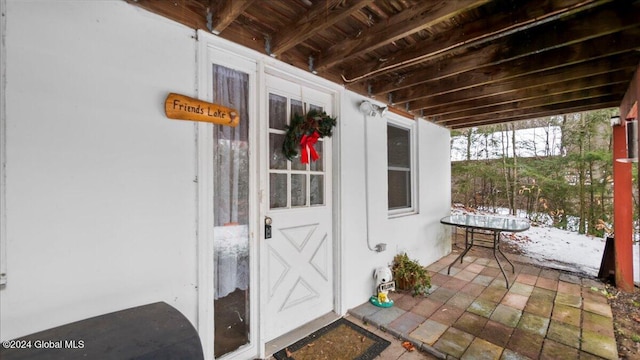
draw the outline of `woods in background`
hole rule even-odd
[[[469,207],[489,209],[505,208],[512,214],[523,214],[533,222],[542,222],[561,228],[599,236],[610,230],[613,212],[612,179],[612,135],[610,119],[618,109],[607,109],[476,128],[469,128],[452,132],[452,201]],[[638,205],[637,164],[634,164],[633,181],[634,218],[637,218]]]

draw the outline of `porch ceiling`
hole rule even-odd
[[[285,62],[346,86],[350,90],[375,98],[398,109],[416,114],[449,128],[460,128],[619,106],[640,59],[640,0],[298,0],[125,0],[131,3],[194,28],[210,31],[228,40],[273,56]]]

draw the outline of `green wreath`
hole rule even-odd
[[[286,132],[283,144],[283,152],[286,158],[291,161],[298,156],[301,147],[306,147],[306,144],[300,144],[308,137],[331,137],[333,128],[337,123],[336,118],[332,118],[323,111],[312,109],[306,115],[294,114],[290,122],[290,125],[286,126]],[[300,160],[304,162],[305,159]]]

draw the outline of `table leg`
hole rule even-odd
[[[515,273],[515,268],[513,264],[508,258],[501,250],[500,245],[500,233],[498,233],[497,245],[497,249],[500,254],[504,257],[511,266],[512,268],[512,273],[516,274]]]
[[[494,231],[494,241],[493,254],[503,275],[505,279],[507,290],[510,286],[508,278],[501,263],[500,262],[498,257],[496,253],[496,250],[504,257],[511,266],[512,267],[512,271],[515,275],[515,268],[513,264],[511,262],[501,250],[499,246],[500,240],[500,232],[498,231]]]
[[[459,258],[461,264],[462,264],[464,255],[468,254],[467,253],[471,248],[473,244],[473,230],[471,230],[472,234],[470,239],[469,236],[469,229],[465,227],[465,250],[449,265],[447,275],[449,275],[451,267],[458,261]]]

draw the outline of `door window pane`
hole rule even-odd
[[[283,134],[279,134],[269,133],[269,164],[270,169],[287,169],[287,159],[283,152],[283,146],[285,135]]]
[[[324,175],[310,175],[310,197],[311,205],[324,205]]]
[[[314,145],[314,147],[317,153],[320,157],[318,160],[314,161],[310,161],[310,170],[313,171],[323,171],[324,167],[323,165],[324,161],[323,146],[323,142],[324,141],[320,140]]]
[[[287,207],[287,174],[281,174],[273,173],[269,175],[270,191],[270,208],[283,208]]]
[[[304,113],[303,104],[301,101],[297,100],[291,99],[291,116],[295,115],[293,114],[303,115]]]
[[[294,207],[303,206],[307,205],[307,191],[306,180],[307,176],[303,174],[291,174],[291,206]]]
[[[302,153],[301,148],[298,148],[298,156],[294,158],[291,162],[291,169],[294,170],[306,170],[307,168],[307,164],[302,163],[300,159],[302,158]]]
[[[287,98],[276,94],[269,94],[269,126],[271,129],[284,130],[287,123]]]
[[[309,110],[317,110],[321,112],[323,111],[323,107],[312,104],[309,105]]]

